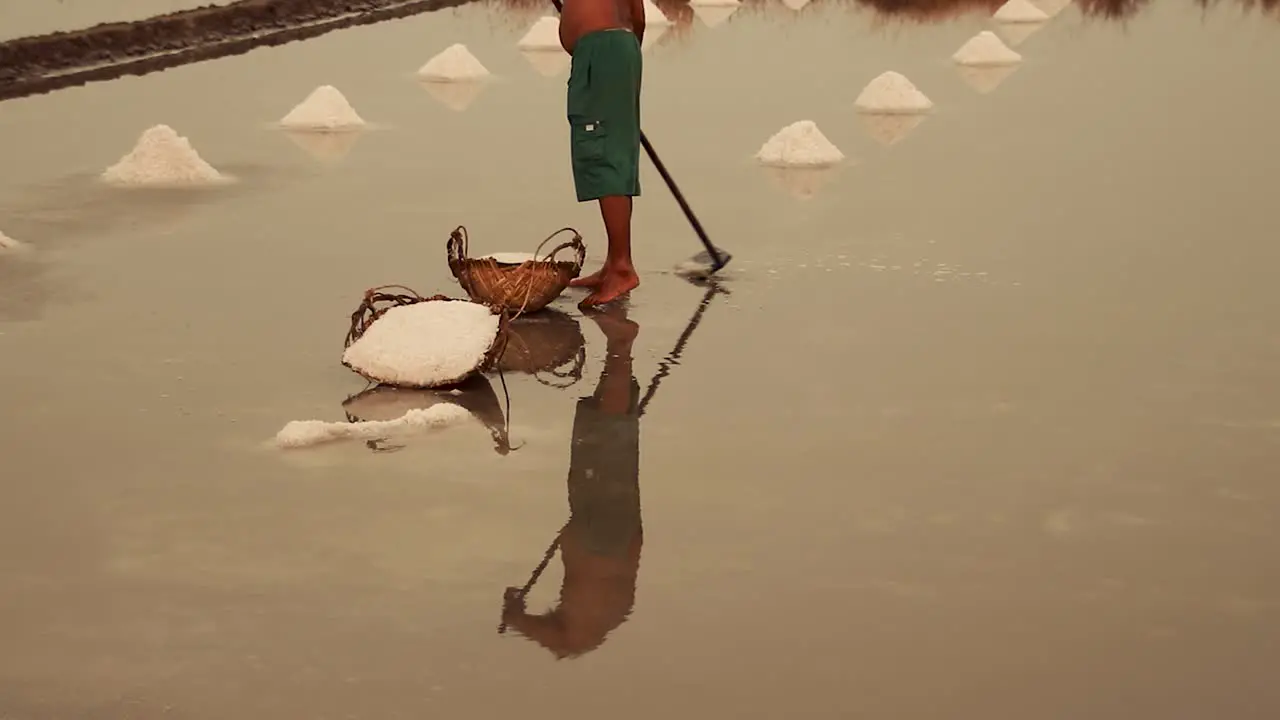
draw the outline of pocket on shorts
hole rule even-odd
[[[581,120],[575,118],[571,123],[571,145],[574,162],[590,166],[605,162],[607,151],[607,129],[603,123],[598,120]]]

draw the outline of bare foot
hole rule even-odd
[[[601,285],[605,272],[603,268],[588,276],[576,278],[570,281],[569,287],[583,287],[593,289],[597,288]]]
[[[605,304],[624,296],[639,286],[640,280],[634,270],[612,270],[601,275],[600,282],[589,295],[579,303],[579,308],[584,309]]]

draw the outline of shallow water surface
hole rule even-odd
[[[537,14],[479,5],[336,33],[305,43],[0,104],[0,230],[32,247],[22,258],[0,258],[0,457],[0,718],[494,717],[649,717],[662,712],[715,717],[1272,718],[1280,711],[1280,572],[1274,558],[1280,517],[1280,296],[1273,185],[1280,161],[1272,120],[1280,109],[1280,22],[1225,2],[1211,10],[1172,0],[1113,24],[1067,9],[1017,44],[1025,62],[1002,76],[958,72],[949,55],[988,23],[979,12],[933,23],[895,23],[855,4],[751,5],[713,26],[689,15],[648,49],[643,126],[713,237],[736,254],[718,295],[684,283],[666,270],[700,248],[648,162],[634,224],[643,283],[623,318],[581,318],[571,292],[555,304],[570,317],[521,336],[559,370],[530,375],[514,365],[463,395],[476,419],[413,437],[280,452],[268,443],[288,420],[370,418],[437,399],[359,395],[365,384],[338,363],[348,319],[365,287],[400,282],[426,293],[459,293],[443,261],[449,231],[466,224],[474,252],[525,251],[565,224],[583,231],[593,267],[604,249],[596,210],[572,203],[563,112],[564,70],[531,63],[514,45]],[[205,192],[111,192],[93,180],[156,123],[168,123],[238,184]],[[319,84],[335,84],[378,129],[326,142],[287,136],[269,126]],[[811,118],[850,160],[833,172],[777,173],[755,166],[750,155],[781,126]],[[498,77],[472,96],[437,97],[413,81],[413,70],[452,42],[464,42]],[[851,104],[864,83],[889,68],[907,74],[937,105],[923,121],[858,117]],[[578,518],[527,599],[529,616],[559,605],[564,561],[573,564],[560,613],[498,631],[506,586],[522,586],[568,519],[572,501]],[[627,402],[667,372],[638,422]],[[664,362],[700,307],[703,312],[675,364]],[[638,426],[639,506],[627,481]]]

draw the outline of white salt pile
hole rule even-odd
[[[825,137],[814,122],[810,120],[801,120],[785,127],[765,142],[756,155],[757,160],[766,165],[777,167],[827,167],[841,162],[845,157],[843,153]]]
[[[997,35],[989,31],[982,31],[964,44],[952,57],[955,62],[962,65],[977,66],[986,66],[1009,65],[1021,62],[1022,56],[1004,44]]]
[[[564,52],[559,40],[559,18],[552,16],[542,16],[517,43],[518,48],[524,50],[557,50]]]
[[[663,12],[652,0],[643,0],[645,16],[646,27],[671,25],[672,21]]]
[[[533,253],[514,252],[500,252],[479,256],[475,259],[491,259],[500,264],[511,264],[518,265],[524,262],[538,259]]]
[[[1027,0],[1010,0],[993,13],[993,19],[1000,22],[1017,23],[1030,23],[1047,21],[1049,17],[1046,13]]]
[[[352,130],[365,127],[367,123],[354,109],[345,96],[332,85],[319,86],[280,121],[280,125],[286,129],[309,131],[337,131]]]
[[[739,10],[740,4],[735,2],[733,5],[693,5],[693,13],[709,28],[715,28],[727,21],[733,15]]]
[[[466,82],[480,80],[490,77],[491,73],[468,49],[464,44],[455,43],[432,58],[418,70],[418,78],[435,82]]]
[[[497,337],[500,320],[485,305],[465,301],[430,301],[392,308],[371,324],[362,336],[347,348],[341,362],[366,377],[393,386],[427,388],[453,384],[467,377],[480,366]]]
[[[343,439],[371,440],[448,426],[469,418],[471,414],[460,406],[450,403],[441,403],[425,409],[413,409],[397,419],[382,421],[336,422],[314,420],[289,422],[276,434],[275,443],[279,448],[300,448]]]
[[[102,173],[102,179],[111,184],[123,186],[186,186],[216,184],[230,180],[203,160],[194,149],[187,138],[178,135],[171,127],[162,124],[150,128],[142,134],[130,152]]]
[[[858,109],[866,112],[889,113],[908,113],[925,112],[933,108],[933,103],[904,76],[894,71],[887,71],[871,81],[862,91],[855,102]]]

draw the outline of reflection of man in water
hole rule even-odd
[[[580,656],[602,645],[607,634],[624,622],[633,609],[642,538],[639,486],[639,386],[632,373],[632,346],[639,329],[620,308],[590,313],[607,340],[607,353],[603,370],[594,395],[579,399],[575,416],[568,483],[570,519],[560,535],[560,551],[565,573],[557,608],[535,616],[526,612],[523,597],[509,590],[502,618],[513,629],[547,648],[559,658]]]

